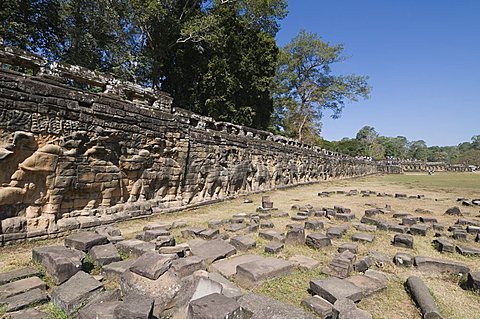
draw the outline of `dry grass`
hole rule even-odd
[[[310,204],[316,207],[331,207],[339,205],[351,208],[359,220],[365,210],[373,206],[382,207],[390,204],[394,212],[405,211],[418,216],[415,212],[416,208],[426,209],[443,224],[447,226],[454,223],[457,218],[442,215],[448,207],[460,204],[455,200],[459,197],[480,198],[480,174],[440,174],[432,175],[402,175],[376,176],[357,179],[326,182],[318,184],[268,192],[278,210],[290,212],[292,204]],[[405,290],[403,285],[408,275],[415,274],[423,278],[430,289],[445,318],[460,319],[480,318],[480,295],[461,289],[458,284],[459,278],[431,273],[419,273],[413,269],[390,266],[382,270],[391,274],[387,290],[360,301],[360,307],[371,312],[374,318],[421,318],[420,313]],[[326,277],[320,271],[336,254],[336,249],[340,244],[351,241],[351,237],[356,231],[352,227],[342,239],[333,240],[333,247],[320,250],[312,250],[305,246],[287,246],[277,257],[286,259],[294,255],[305,255],[319,260],[321,264],[319,268],[311,271],[296,270],[290,275],[267,282],[253,290],[268,295],[276,299],[298,305],[304,297],[308,296],[309,280]],[[133,238],[148,222],[171,222],[179,220],[185,221],[188,226],[207,226],[208,220],[225,219],[239,212],[253,213],[260,202],[262,194],[248,196],[254,202],[249,204],[243,203],[244,198],[237,199],[176,213],[162,215],[117,224],[126,238]],[[375,250],[393,256],[401,250],[414,255],[423,255],[454,260],[466,263],[472,270],[480,270],[480,258],[467,257],[456,254],[441,254],[432,247],[433,232],[431,230],[427,237],[415,236],[414,250],[403,249],[390,245],[394,234],[390,232],[378,231],[373,243],[359,243],[358,260],[368,255],[369,251]],[[30,263],[31,250],[33,246],[53,244],[62,240],[51,240],[0,249],[0,270],[10,270]],[[387,197],[371,197],[336,195],[326,198],[317,197],[319,191],[351,189],[366,190],[390,193],[405,193],[409,195],[425,194],[425,199],[398,199]],[[272,218],[276,231],[284,232],[287,224],[294,222],[287,218]],[[473,218],[479,214],[479,207],[460,207],[467,218]],[[262,255],[266,241],[259,238],[254,252]],[[183,242],[178,228],[172,231],[178,242]],[[389,213],[381,217],[391,222],[398,222]],[[342,223],[323,219],[326,227]],[[480,248],[480,244],[470,240],[468,245]]]

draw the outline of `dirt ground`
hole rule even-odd
[[[390,205],[393,212],[408,212],[415,216],[434,216],[447,227],[455,223],[457,217],[444,216],[445,209],[460,204],[456,198],[480,198],[480,173],[439,173],[431,176],[423,174],[375,176],[346,180],[328,182],[253,195],[185,211],[151,217],[117,224],[126,238],[132,238],[141,231],[145,224],[153,222],[170,222],[182,220],[189,226],[207,226],[208,221],[229,218],[236,213],[252,213],[260,203],[262,195],[269,195],[277,209],[294,214],[290,207],[295,204],[301,205],[310,204],[314,207],[331,207],[338,205],[350,208],[355,214],[357,223],[366,209]],[[458,283],[465,278],[433,273],[420,273],[411,268],[402,268],[394,266],[388,266],[379,270],[389,273],[389,283],[387,289],[362,300],[358,306],[368,311],[376,318],[422,318],[420,313],[403,286],[407,277],[414,274],[424,279],[445,318],[460,319],[480,318],[480,295],[470,291],[463,290]],[[288,258],[294,255],[303,255],[313,257],[321,262],[320,267],[312,271],[296,270],[288,276],[267,282],[253,290],[279,300],[299,306],[302,299],[308,296],[309,280],[325,277],[320,271],[337,254],[336,249],[341,243],[351,242],[351,236],[357,231],[351,226],[346,235],[341,239],[333,240],[333,248],[322,250],[312,250],[305,246],[287,246],[277,257]],[[480,271],[480,257],[468,257],[457,254],[443,254],[436,251],[432,245],[434,233],[431,229],[426,237],[415,236],[414,249],[404,249],[390,245],[394,232],[376,231],[374,243],[360,243],[357,259],[361,259],[371,251],[379,251],[393,257],[397,252],[402,251],[415,255],[421,255],[454,260],[466,263],[473,271]],[[59,239],[0,248],[0,271],[7,271],[30,263],[32,246],[49,245],[63,242]],[[354,189],[390,193],[404,193],[408,195],[425,195],[424,199],[402,199],[372,196],[367,197],[336,194],[326,198],[317,196],[318,192],[341,190],[348,191]],[[480,220],[480,206],[468,207],[460,206],[465,218]],[[272,218],[276,230],[284,232],[287,224],[294,222],[287,218]],[[258,238],[255,253],[262,254],[266,242]],[[326,227],[342,223],[322,218]],[[179,230],[174,230],[173,234],[178,242],[183,242]],[[398,223],[389,213],[380,218],[393,222]],[[480,248],[480,243],[473,242],[473,236],[466,245]],[[415,213],[416,209],[427,209],[430,213]],[[244,203],[245,198],[251,199],[253,203]]]

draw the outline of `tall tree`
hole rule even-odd
[[[368,77],[353,75],[342,76],[333,74],[331,66],[345,60],[343,45],[331,45],[323,40],[316,34],[301,31],[291,42],[281,49],[275,81],[275,92],[274,97],[276,104],[276,110],[280,115],[281,122],[277,123],[287,135],[303,140],[312,140],[314,136],[319,134],[321,123],[321,119],[325,110],[331,110],[334,118],[338,118],[347,102],[356,101],[360,98],[367,98],[370,92],[370,88],[367,82]]]

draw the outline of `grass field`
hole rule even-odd
[[[331,207],[338,205],[351,208],[359,221],[365,209],[390,205],[393,212],[404,211],[416,215],[415,209],[430,210],[429,216],[434,216],[447,227],[455,222],[457,218],[443,215],[447,208],[460,204],[455,200],[459,197],[480,198],[480,174],[458,173],[438,173],[434,175],[394,175],[376,176],[347,180],[333,181],[281,190],[273,191],[268,193],[279,211],[290,211],[292,204],[310,204],[316,207]],[[408,276],[414,274],[424,279],[445,318],[452,319],[467,319],[480,318],[480,295],[460,288],[459,283],[463,278],[433,273],[420,273],[412,268],[402,268],[390,265],[378,270],[386,272],[390,278],[387,290],[363,299],[358,306],[370,312],[374,318],[385,319],[421,318],[421,314],[402,285]],[[302,299],[308,296],[309,280],[327,277],[321,271],[322,267],[329,263],[337,253],[336,249],[341,243],[351,242],[351,236],[357,231],[351,226],[349,232],[341,239],[334,240],[331,249],[314,251],[305,246],[287,246],[277,257],[286,259],[294,255],[305,255],[319,260],[321,264],[320,268],[310,271],[296,270],[290,275],[267,282],[253,290],[299,307]],[[117,224],[126,238],[132,238],[141,231],[144,225],[151,222],[169,222],[182,219],[189,226],[206,226],[209,220],[230,218],[232,214],[241,212],[252,213],[260,202],[262,194],[256,194],[248,197],[254,202],[247,204],[241,198],[176,213],[151,217],[147,219],[124,222]],[[480,257],[467,257],[457,254],[441,254],[432,247],[433,230],[425,237],[415,236],[414,250],[398,248],[390,244],[394,233],[383,231],[376,231],[374,243],[360,244],[357,259],[367,256],[370,251],[378,251],[392,256],[401,251],[416,255],[422,255],[459,261],[468,265],[472,270],[480,271]],[[61,243],[61,239],[57,239],[11,247],[0,248],[0,269],[9,270],[30,263],[31,251],[32,246]],[[318,197],[317,192],[331,190],[350,190],[352,189],[391,193],[405,193],[409,195],[425,195],[425,199],[397,199],[389,197],[333,195],[327,198]],[[475,219],[480,213],[480,207],[461,207],[465,217]],[[272,218],[276,230],[283,232],[291,220],[287,218]],[[255,253],[262,254],[266,242],[258,238]],[[324,219],[325,228],[341,223]],[[180,235],[180,230],[174,230],[173,234],[179,243],[183,241]],[[474,242],[471,237],[467,245],[480,248],[480,243]],[[399,222],[386,213],[382,218],[392,222]]]

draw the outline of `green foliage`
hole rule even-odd
[[[277,69],[275,81],[274,94],[277,116],[280,121],[276,123],[286,135],[303,140],[312,141],[319,133],[321,126],[321,119],[325,110],[333,111],[332,117],[338,118],[347,102],[358,101],[359,98],[367,98],[370,92],[370,88],[367,83],[367,77],[354,75],[342,76],[333,74],[331,69],[333,64],[346,60],[343,54],[344,49],[343,45],[332,45],[321,40],[319,36],[302,30],[291,42],[281,49]]]
[[[47,304],[44,310],[45,310],[47,314],[48,314],[47,319],[68,319],[68,317],[66,313],[58,307],[51,302]]]

